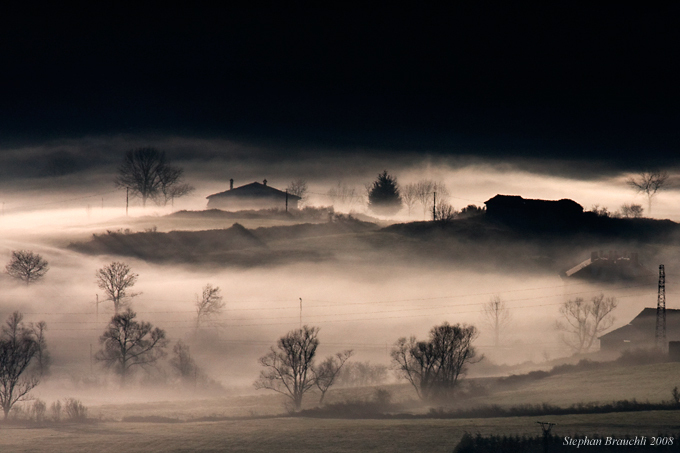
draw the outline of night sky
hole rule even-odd
[[[247,8],[157,8],[111,5],[89,5],[78,8],[53,5],[46,9],[30,6],[4,12],[0,21],[0,87],[0,149],[64,139],[121,134],[169,134],[189,137],[216,138],[269,147],[294,158],[296,150],[364,150],[370,152],[470,155],[493,158],[588,159],[604,161],[623,170],[679,164],[678,7],[614,7],[595,5],[580,8],[551,6],[531,10],[487,4],[454,7],[398,9],[394,6],[355,8],[320,6],[310,9],[279,4]]]

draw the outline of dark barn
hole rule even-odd
[[[581,219],[584,212],[583,207],[572,200],[564,199],[556,201],[532,199],[525,199],[520,196],[499,194],[485,202],[486,208],[486,214],[489,218],[507,223],[531,226],[551,226],[562,227],[566,224],[572,224]]]

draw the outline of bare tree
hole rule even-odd
[[[438,199],[445,200],[450,195],[448,189],[444,183],[430,180],[422,180],[416,183],[416,198],[421,203],[423,210],[423,215],[426,217],[431,214],[434,201],[434,194],[435,192]]]
[[[170,364],[177,375],[185,383],[190,383],[195,386],[197,384],[198,376],[202,373],[197,365],[191,355],[189,346],[179,339],[173,348],[173,356],[170,361]]]
[[[12,251],[12,256],[5,269],[8,274],[13,277],[23,281],[28,285],[37,281],[43,278],[49,269],[48,262],[42,258],[42,256],[29,250],[19,250],[17,251]]]
[[[627,184],[629,185],[639,193],[642,193],[646,195],[648,200],[648,213],[651,214],[652,200],[656,193],[664,187],[668,179],[668,173],[665,171],[654,171],[650,172],[642,172],[635,176],[628,179]]]
[[[129,189],[131,197],[141,197],[144,208],[148,199],[153,199],[158,205],[165,205],[169,200],[174,202],[174,198],[185,195],[193,191],[193,187],[183,183],[183,170],[168,163],[164,152],[148,147],[127,151],[124,160],[118,170],[118,176],[115,180],[116,186]]]
[[[304,394],[312,388],[315,384],[314,374],[312,370],[314,357],[319,344],[318,337],[319,327],[309,327],[305,325],[300,329],[293,330],[278,340],[276,350],[273,346],[268,353],[259,359],[259,363],[266,369],[261,371],[259,379],[254,383],[255,389],[269,389],[285,395],[291,400],[296,411],[300,410]]]
[[[620,211],[621,217],[626,218],[641,218],[643,214],[643,209],[641,205],[635,204],[622,204]]]
[[[315,383],[321,393],[319,404],[322,404],[326,393],[328,390],[334,383],[340,371],[345,363],[353,354],[353,350],[347,350],[328,357],[317,367],[313,368]]]
[[[38,343],[32,330],[26,327],[22,321],[23,317],[21,313],[15,311],[7,320],[0,334],[0,404],[3,410],[5,420],[15,403],[28,399],[29,392],[38,385],[39,381],[38,377],[24,375],[39,348]]]
[[[420,203],[423,209],[423,215],[427,216],[428,211],[431,211],[433,200],[433,187],[434,183],[430,180],[422,180],[416,183],[416,195],[417,199]]]
[[[197,314],[196,321],[196,330],[200,329],[202,324],[211,321],[213,317],[221,314],[225,304],[221,295],[220,294],[220,287],[213,287],[210,283],[203,287],[201,298],[197,294],[195,304]]]
[[[301,198],[300,203],[301,204],[305,203],[308,199],[308,190],[307,181],[301,178],[297,178],[292,181],[286,189],[288,193],[297,196]]]
[[[437,203],[434,213],[434,221],[446,224],[453,220],[457,214],[456,210],[447,202],[443,200],[439,200]]]
[[[340,385],[349,386],[365,386],[382,384],[387,380],[389,368],[382,364],[372,364],[368,361],[364,362],[347,362],[340,371],[336,380]]]
[[[102,349],[96,353],[95,359],[103,363],[105,367],[114,369],[121,377],[121,382],[124,386],[133,367],[138,366],[143,367],[154,363],[159,359],[165,356],[165,351],[168,341],[165,333],[162,329],[154,328],[150,323],[134,321],[136,314],[128,308],[125,312],[115,315],[111,320],[106,330],[99,339]]]
[[[47,329],[47,325],[45,321],[41,321],[35,324],[31,323],[30,327],[37,343],[37,349],[35,357],[36,361],[35,362],[39,376],[45,376],[49,374],[49,370],[51,363],[51,356],[47,348],[47,344],[45,336],[45,333]]]
[[[507,327],[511,319],[510,313],[506,303],[498,295],[494,295],[484,306],[484,316],[487,322],[491,327],[494,333],[494,344],[496,348],[500,345],[500,335]]]
[[[430,340],[418,342],[413,336],[409,339],[401,338],[396,342],[391,352],[392,361],[395,367],[407,381],[411,383],[419,397],[427,402],[451,397],[460,377],[465,374],[467,364],[473,362],[477,354],[472,344],[473,340],[477,337],[477,329],[473,326],[456,324],[452,326],[445,323],[430,330]]]
[[[409,217],[413,208],[418,200],[418,188],[417,184],[410,183],[404,186],[401,191],[402,202],[407,208],[408,213]]]
[[[112,263],[96,271],[96,280],[98,287],[105,291],[108,300],[114,303],[114,314],[118,314],[122,308],[126,305],[129,299],[140,293],[128,293],[129,290],[136,282],[139,275],[132,272],[130,266],[121,262],[112,262]]]
[[[567,301],[559,308],[563,319],[556,324],[557,329],[565,332],[561,339],[576,353],[587,352],[592,346],[596,338],[614,324],[614,318],[611,313],[617,307],[618,303],[614,297],[605,297],[603,293],[599,295],[592,297],[590,301],[585,301],[582,297]]]
[[[355,188],[350,186],[343,182],[339,181],[336,186],[332,188],[327,192],[327,196],[331,199],[331,203],[335,206],[337,204],[349,210],[351,210],[354,204],[361,201],[361,197],[359,193]]]

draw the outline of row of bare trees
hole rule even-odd
[[[394,345],[391,354],[394,367],[414,388],[419,397],[427,401],[451,397],[461,377],[465,374],[468,364],[481,360],[472,344],[478,333],[474,326],[444,323],[431,329],[429,339],[425,341],[417,341],[415,337],[401,338]],[[272,390],[288,397],[294,410],[299,411],[305,394],[314,388],[319,389],[321,405],[328,390],[336,381],[344,365],[353,354],[352,350],[347,350],[328,357],[317,366],[314,360],[319,342],[318,338],[319,328],[304,326],[290,332],[278,340],[276,347],[272,347],[268,353],[259,359],[260,364],[264,367],[254,384],[255,388]]]
[[[618,301],[613,297],[607,297],[603,294],[592,296],[589,300],[579,297],[566,301],[559,308],[560,318],[555,324],[555,328],[560,332],[560,339],[575,353],[581,353],[589,351],[595,344],[595,340],[614,324],[614,318],[612,312],[618,307]],[[496,348],[500,345],[500,336],[508,327],[511,320],[511,313],[506,302],[497,295],[491,298],[484,306],[483,314],[494,335],[494,344]]]
[[[353,354],[353,350],[347,350],[326,358],[319,366],[315,365],[314,361],[319,344],[318,335],[319,327],[310,327],[306,326],[289,332],[278,340],[276,347],[271,347],[269,352],[258,360],[265,369],[261,373],[259,379],[254,383],[255,389],[268,389],[284,395],[289,398],[294,410],[299,411],[301,407],[303,397],[310,389],[317,387],[321,393],[320,403],[322,403],[327,391],[334,383],[343,365]]]

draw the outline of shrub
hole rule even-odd
[[[51,414],[52,418],[53,421],[57,422],[61,421],[62,408],[62,404],[61,401],[57,400],[51,404],[50,409]]]
[[[66,398],[64,405],[64,411],[68,420],[75,422],[84,422],[87,418],[87,408],[79,400],[72,398]]]
[[[30,407],[30,411],[31,419],[37,423],[41,423],[44,422],[47,407],[45,402],[37,398]]]
[[[392,394],[387,390],[382,388],[377,388],[379,389],[375,389],[373,396],[373,400],[376,405],[379,409],[379,410],[383,410],[389,406],[391,402],[392,398]]]

